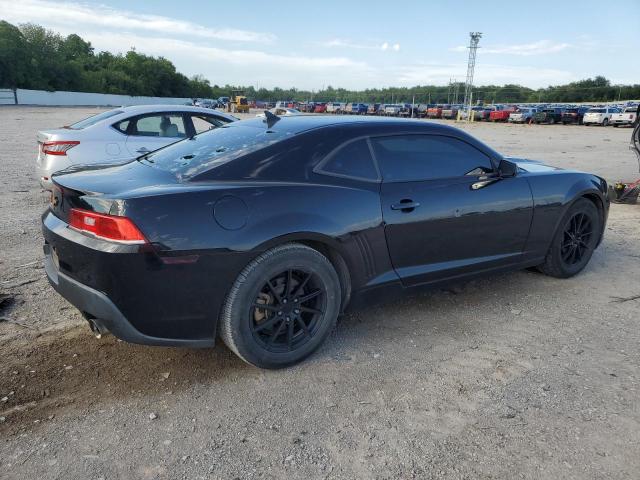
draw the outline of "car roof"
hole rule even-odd
[[[142,105],[126,106],[117,109],[129,114],[139,114],[160,112],[167,111],[172,111],[202,113],[214,114],[231,119],[236,119],[236,117],[220,111],[201,107],[186,105],[162,104],[154,105]]]
[[[393,127],[394,129],[411,128],[419,128],[421,132],[430,133],[448,134],[458,136],[465,133],[461,130],[448,125],[426,121],[422,119],[409,119],[386,117],[364,116],[360,117],[339,115],[327,115],[302,114],[298,115],[284,116],[269,128],[275,132],[281,131],[291,134],[296,134],[315,129],[330,127],[357,126]],[[245,126],[259,128],[266,128],[264,116],[235,122],[234,126]]]

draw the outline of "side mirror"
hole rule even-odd
[[[499,173],[501,177],[512,177],[516,176],[518,168],[516,164],[503,159],[500,163],[498,167]]]

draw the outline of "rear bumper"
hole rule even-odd
[[[125,341],[142,344],[168,346],[209,347],[214,345],[217,315],[222,295],[209,289],[209,295],[204,295],[197,285],[204,285],[202,278],[209,269],[199,273],[185,267],[196,267],[197,265],[164,266],[154,253],[136,253],[138,246],[120,245],[89,237],[68,228],[66,223],[48,211],[43,216],[43,230],[46,274],[53,288],[77,308],[89,319],[94,319],[99,326]]]
[[[103,329],[108,331],[118,338],[131,343],[162,346],[199,347],[210,347],[214,344],[213,340],[206,339],[202,340],[171,339],[155,337],[143,334],[134,327],[111,300],[103,293],[98,291],[75,280],[60,271],[53,259],[53,254],[49,244],[44,244],[45,270],[49,282],[56,291],[78,309],[86,317],[93,320]]]

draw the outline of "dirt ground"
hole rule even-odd
[[[78,313],[49,287],[43,274],[39,217],[47,203],[33,176],[36,130],[71,123],[97,109],[4,107],[0,109],[0,291],[14,298],[0,309],[0,479],[88,479],[373,478],[634,479],[640,473],[640,316],[640,206],[613,205],[604,240],[585,271],[571,280],[557,280],[529,271],[499,275],[342,316],[330,339],[309,361],[284,371],[262,371],[246,365],[220,344],[212,350],[165,349],[130,345],[107,336],[99,341],[92,336]],[[592,171],[612,181],[638,177],[636,158],[628,149],[630,129],[567,126],[521,126],[480,123],[462,126],[504,154],[543,159],[554,165]]]

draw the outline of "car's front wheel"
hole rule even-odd
[[[566,212],[553,239],[544,263],[538,267],[545,274],[559,278],[567,278],[575,275],[586,267],[598,243],[602,228],[602,220],[598,210],[593,202],[585,198],[579,198]]]
[[[341,298],[341,288],[337,273],[329,260],[319,252],[304,245],[291,243],[277,247],[261,254],[241,272],[227,297],[220,320],[220,335],[227,346],[246,362],[261,368],[281,368],[297,363],[311,354],[322,344],[333,328],[340,310]]]

